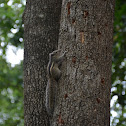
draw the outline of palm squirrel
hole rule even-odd
[[[48,79],[46,90],[46,104],[45,104],[47,112],[50,115],[48,116],[52,116],[53,114],[55,103],[56,99],[55,98],[57,90],[57,86],[58,80],[59,80],[61,76],[61,72],[59,68],[59,67],[62,63],[64,59],[66,52],[66,51],[60,56],[59,57],[59,52],[61,52],[61,50],[57,50],[53,51],[53,52],[49,54],[49,62],[47,67],[47,71]]]

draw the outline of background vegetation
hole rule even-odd
[[[18,49],[23,47],[23,29],[22,16],[24,8],[25,2],[24,0],[0,0],[0,126],[22,126],[24,125],[23,116],[23,78],[22,80],[23,72],[22,62],[21,60],[20,64],[14,65],[10,64],[12,63],[6,62],[8,61],[6,57],[7,53],[7,49],[12,45]],[[112,63],[112,91],[111,99],[112,97],[111,104],[111,126],[125,126],[126,124],[126,1],[122,0],[116,0],[115,14],[114,31],[114,39]]]

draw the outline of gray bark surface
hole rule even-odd
[[[112,46],[113,40],[113,24],[114,4],[114,0],[74,0],[66,1],[68,0],[63,0],[62,5],[61,19],[60,26],[60,31],[58,47],[64,51],[68,51],[66,60],[63,64],[61,68],[62,72],[62,76],[58,84],[58,90],[57,101],[54,112],[53,117],[51,121],[52,125],[51,126],[110,126],[110,99],[111,77]]]
[[[24,114],[25,126],[49,126],[49,121],[47,113],[45,107],[45,91],[47,83],[46,73],[46,69],[48,62],[48,54],[57,48],[58,37],[59,31],[59,27],[61,8],[61,0],[27,0],[26,5],[26,7],[23,15],[24,25]]]

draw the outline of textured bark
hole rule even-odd
[[[27,0],[27,2],[23,17],[24,23],[24,114],[25,126],[49,126],[49,121],[45,108],[45,90],[47,82],[46,75],[46,69],[48,61],[48,54],[57,48],[58,37],[59,31],[59,27],[61,8],[61,0]]]
[[[63,72],[61,80],[59,82],[58,87],[57,104],[55,108],[52,120],[52,126],[110,126],[110,99],[111,77],[111,66],[112,54],[113,32],[113,22],[114,4],[114,0],[70,0],[72,1],[63,0],[62,6],[60,30],[59,40],[58,47],[68,51],[67,56],[66,62],[62,66],[62,72]]]

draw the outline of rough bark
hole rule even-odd
[[[49,126],[49,123],[48,116],[45,109],[45,90],[47,82],[46,75],[46,69],[48,61],[48,54],[57,48],[58,37],[59,31],[59,27],[61,8],[61,0],[27,0],[26,5],[26,7],[23,15],[24,25],[24,114],[25,126]]]
[[[114,0],[74,0],[66,1],[68,0],[63,0],[62,6],[60,30],[59,40],[58,47],[68,51],[67,56],[66,62],[62,66],[62,72],[63,72],[61,80],[59,82],[58,87],[57,104],[55,108],[52,120],[52,126],[110,126],[110,99],[111,77],[111,66],[112,54],[113,32],[113,22],[114,4]]]

